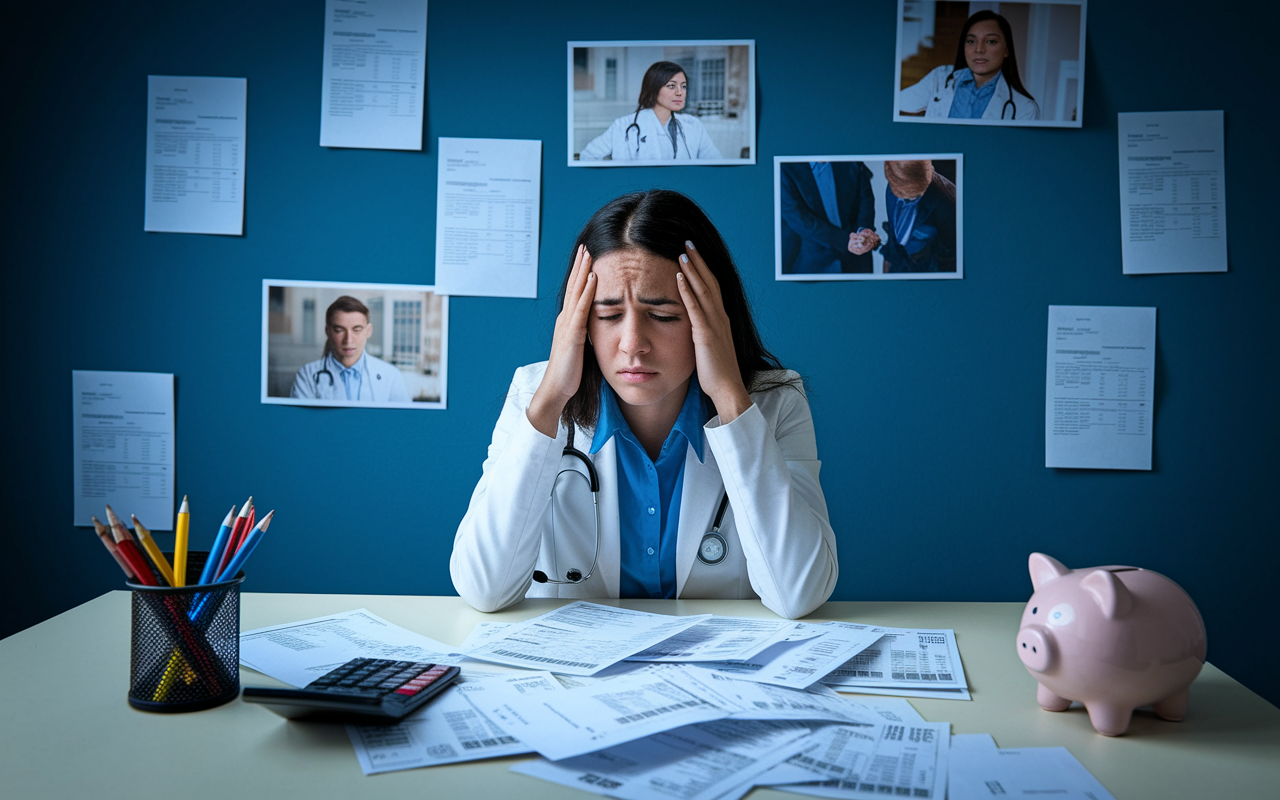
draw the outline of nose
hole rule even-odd
[[[1047,672],[1053,668],[1056,657],[1056,652],[1052,635],[1040,625],[1027,625],[1018,632],[1017,641],[1017,649],[1019,658],[1029,670],[1036,672]]]
[[[640,315],[630,314],[625,317],[619,343],[620,350],[629,355],[636,355],[650,352],[650,341],[646,328]]]

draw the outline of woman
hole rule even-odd
[[[721,155],[697,117],[681,113],[685,106],[688,85],[684,70],[675,62],[659,61],[650,66],[643,77],[637,108],[631,117],[621,116],[602,134],[587,145],[578,156],[580,161],[611,159],[616,160],[668,160],[721,159]]]
[[[760,598],[773,612],[790,619],[808,614],[829,597],[837,579],[836,547],[821,486],[812,418],[796,373],[783,370],[759,340],[733,259],[717,230],[695,202],[674,191],[654,190],[621,196],[597,212],[580,233],[565,281],[548,361],[517,369],[494,433],[482,474],[456,535],[450,571],[458,594],[479,610],[499,610],[527,596]],[[598,494],[592,496],[581,471],[587,461],[598,476]]]
[[[983,9],[969,17],[962,30],[953,66],[939,66],[918,83],[901,91],[899,97],[899,113],[910,114],[924,111],[926,117],[937,118],[1018,121],[1038,119],[1039,107],[1020,80],[1011,28],[1004,16]]]

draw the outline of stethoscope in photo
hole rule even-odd
[[[594,550],[591,568],[584,574],[579,568],[571,567],[565,572],[565,580],[552,579],[542,570],[533,571],[533,581],[540,583],[563,584],[579,584],[589,579],[597,566],[600,546],[600,511],[598,498],[600,485],[597,471],[588,456],[574,447],[574,428],[570,426],[568,432],[568,440],[561,457],[570,457],[581,461],[586,469],[586,474],[571,467],[560,469],[552,488],[552,537],[553,549],[556,536],[554,514],[555,504],[554,499],[561,477],[568,473],[578,476],[587,482],[592,495],[595,525],[594,530]],[[703,535],[699,547],[698,558],[703,564],[714,565],[723,562],[728,553],[727,542],[719,530],[728,507],[727,491],[722,498],[711,529]]]
[[[1013,90],[1010,86],[1010,95],[1005,101],[1002,107],[1000,120],[1004,120],[1007,111],[1012,107],[1012,113],[1009,118],[1016,121],[1016,104],[1013,99]],[[944,89],[953,88],[954,78],[955,72],[953,71],[947,78],[944,84]],[[935,102],[940,101],[940,97],[934,97]]]
[[[677,155],[678,149],[676,137],[683,141],[687,152],[691,152],[682,126],[673,114],[668,126],[670,131],[673,145],[673,158]],[[640,152],[641,143],[647,139],[641,136],[641,130],[638,124],[638,115],[642,109],[637,109],[633,121],[624,132],[624,142],[629,143],[629,133],[632,128],[636,129],[637,136],[636,155]]]
[[[329,356],[322,363],[321,369],[316,372],[314,377],[316,394],[320,395],[321,376],[327,377],[328,381],[328,387],[331,394],[335,389],[335,381],[333,373],[327,367]],[[367,366],[362,367],[365,377],[368,377]],[[381,374],[375,374],[375,380],[381,380]],[[364,381],[361,381],[361,393],[364,387]],[[372,385],[370,389],[372,392]]]

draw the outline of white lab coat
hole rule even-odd
[[[652,109],[642,109],[638,115],[628,114],[615,120],[605,132],[590,142],[579,154],[579,161],[601,160],[611,156],[613,161],[634,160],[673,160],[673,149],[669,131],[659,120]],[[722,155],[710,138],[700,120],[695,116],[675,113],[680,128],[674,160],[721,159]],[[640,129],[629,128],[634,122]]]
[[[717,416],[705,425],[704,464],[690,444],[686,454],[676,554],[677,598],[757,598],[778,615],[793,619],[810,613],[830,597],[838,575],[836,545],[819,479],[819,465],[810,409],[801,391],[785,387],[751,395],[755,404],[731,423],[722,424]],[[471,605],[486,612],[501,609],[526,597],[617,598],[620,590],[620,535],[616,439],[611,439],[591,458],[599,474],[600,535],[598,563],[592,576],[578,584],[542,584],[531,581],[535,568],[563,581],[568,569],[590,570],[595,546],[593,502],[584,480],[565,475],[552,501],[552,488],[559,470],[580,463],[561,456],[568,437],[563,425],[554,440],[534,429],[525,412],[547,368],[544,362],[517,369],[493,435],[481,476],[456,535],[450,566],[455,589]],[[699,547],[727,490],[730,505],[719,531],[727,543],[727,555],[719,564],[707,565],[697,558]],[[576,429],[574,446],[586,453],[594,431]]]
[[[308,363],[298,370],[290,392],[291,398],[333,401],[347,401],[346,391],[339,374],[343,367],[330,354],[320,359]],[[365,352],[359,365],[362,378],[358,403],[410,402],[403,374],[393,365]]]
[[[946,81],[954,68],[946,65],[935,68],[919,82],[899,92],[899,111],[917,112],[923,109],[927,118],[948,118],[956,87],[956,80]],[[1010,87],[1001,72],[996,78],[996,88],[981,118],[985,120],[1024,121],[1038,119],[1039,109],[1035,101]],[[1013,103],[1006,107],[1006,102],[1012,97]]]

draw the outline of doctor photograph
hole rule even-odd
[[[800,375],[784,369],[760,340],[731,251],[697,203],[678,192],[657,189],[620,196],[595,213],[580,232],[562,286],[548,360],[516,368],[470,503],[456,533],[449,569],[457,592],[475,609],[494,612],[528,597],[595,598],[757,598],[777,615],[792,619],[808,615],[831,596],[838,576],[836,544],[819,478],[820,467],[813,421]]]
[[[292,399],[341,400],[365,403],[406,402],[410,400],[403,375],[395,366],[366,352],[365,346],[372,332],[368,307],[358,299],[344,294],[329,305],[325,315],[325,343],[322,358],[307,363],[297,371],[290,393]]]
[[[684,113],[688,97],[688,78],[680,65],[670,61],[660,61],[651,65],[643,77],[636,112],[616,119],[608,129],[581,150],[580,161],[603,160],[673,160],[722,159],[721,154],[697,116]]]
[[[894,111],[894,121],[982,125],[1080,127],[1085,45],[1085,9],[1083,0],[1031,0],[994,4],[941,0],[921,6],[900,0]]]

